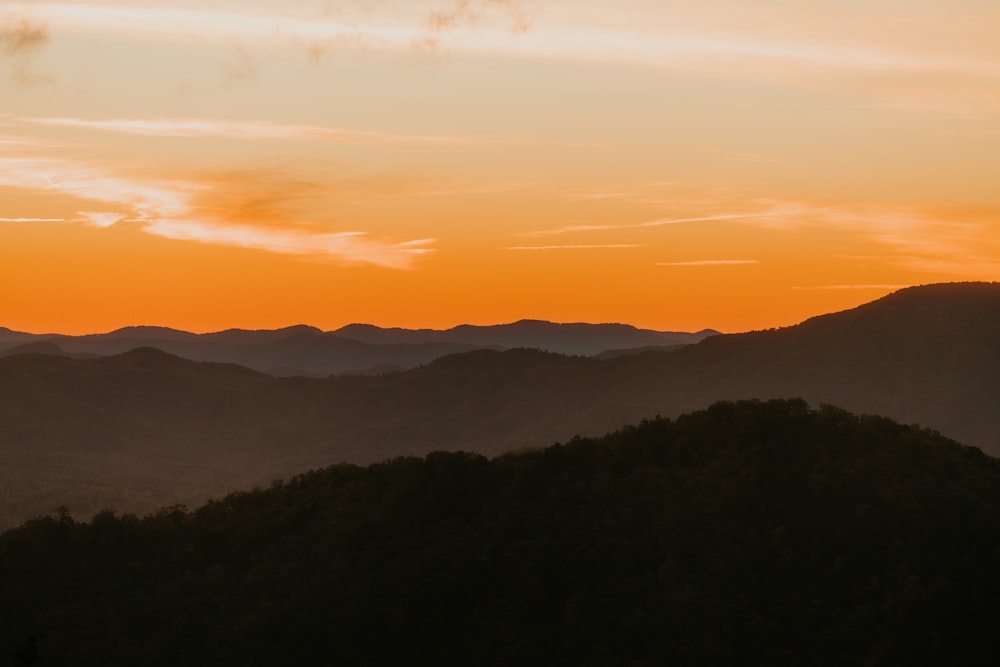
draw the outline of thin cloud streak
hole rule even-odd
[[[0,217],[0,223],[61,223],[67,221],[63,218],[56,218],[24,217],[13,218],[9,217]]]
[[[653,228],[669,225],[698,222],[726,221],[767,217],[774,215],[770,212],[755,212],[753,213],[738,213],[676,218],[663,218],[637,223],[618,225],[572,225],[552,229],[531,231],[515,234],[518,236],[533,237],[557,235],[580,232],[603,231],[611,231]]]
[[[200,138],[211,137],[242,139],[315,141],[354,144],[381,143],[430,143],[459,144],[484,143],[484,141],[469,137],[417,135],[401,135],[340,129],[316,126],[272,123],[265,121],[237,121],[157,118],[153,119],[128,119],[90,120],[75,118],[21,118],[21,122],[38,125],[75,128],[143,136]]]
[[[562,250],[610,249],[626,249],[644,247],[644,244],[582,244],[578,245],[554,245],[532,246],[511,246],[498,248],[498,250],[529,251]]]
[[[106,228],[121,222],[139,224],[145,232],[166,238],[253,249],[281,254],[313,257],[349,265],[365,264],[397,269],[412,268],[414,259],[431,252],[434,239],[420,239],[401,242],[385,241],[369,238],[365,232],[352,231],[335,233],[285,220],[280,227],[265,227],[219,219],[210,208],[199,207],[197,203],[208,188],[204,185],[185,181],[147,180],[118,177],[89,166],[56,159],[0,158],[0,185],[54,192],[93,202],[100,202],[120,207],[120,211],[79,211],[76,221],[93,227]]]
[[[760,260],[698,260],[694,261],[668,262],[658,262],[654,265],[661,266],[685,267],[704,266],[717,266],[740,265],[750,265],[759,264]]]

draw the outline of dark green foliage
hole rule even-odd
[[[422,459],[402,458],[365,468],[343,465],[305,474],[254,492],[235,494],[191,512],[176,506],[141,519],[104,512],[85,525],[63,511],[0,535],[3,647],[12,656],[34,637],[42,664],[158,665],[441,664],[711,665],[988,665],[1000,661],[1000,646],[993,640],[1000,572],[1000,469],[996,460],[925,430],[794,401],[724,403],[674,420],[655,419],[610,435],[487,460],[475,454],[437,452]]]

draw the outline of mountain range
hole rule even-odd
[[[31,334],[0,328],[0,356],[28,352],[41,352],[75,357],[120,354],[146,345],[190,360],[234,363],[277,376],[325,376],[344,373],[375,373],[408,369],[447,355],[477,349],[505,349],[526,347],[564,354],[591,356],[610,350],[617,351],[651,347],[671,347],[695,343],[719,332],[708,329],[694,333],[654,331],[621,324],[556,323],[534,320],[522,320],[514,323],[492,326],[464,325],[445,330],[385,328],[364,324],[353,324],[328,332],[304,324],[276,330],[247,330],[235,329],[205,334],[197,334],[164,327],[132,326],[101,334],[74,336],[55,334]]]
[[[1000,448],[1000,283],[939,284],[906,289],[852,310],[821,316],[781,329],[709,337],[694,345],[601,359],[525,349],[477,350],[446,356],[410,370],[374,376],[275,377],[237,365],[191,361],[148,346],[112,356],[79,359],[47,354],[16,354],[0,359],[0,488],[5,496],[0,527],[64,504],[84,516],[104,508],[143,512],[171,502],[196,502],[225,492],[339,462],[371,463],[402,455],[461,449],[487,454],[544,446],[576,436],[600,434],[656,415],[673,416],[725,399],[796,397],[923,426],[996,455]],[[134,342],[143,329],[121,337]]]

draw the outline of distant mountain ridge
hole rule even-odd
[[[446,356],[411,370],[381,376],[301,377],[277,378],[232,364],[198,363],[149,349],[94,359],[75,359],[43,354],[17,354],[0,359],[0,487],[4,487],[8,521],[36,508],[57,489],[74,491],[64,503],[84,512],[104,506],[125,510],[122,499],[138,502],[136,484],[159,503],[193,499],[343,461],[366,464],[401,455],[460,449],[491,454],[601,433],[660,414],[669,417],[725,400],[801,397],[813,405],[833,404],[858,413],[877,414],[932,429],[998,456],[1000,450],[1000,283],[976,283],[913,287],[848,311],[817,317],[784,329],[712,337],[676,350],[644,352],[604,360],[524,349],[472,351]]]
[[[616,323],[589,324],[585,323],[556,323],[540,320],[523,319],[513,323],[489,326],[461,325],[445,330],[423,329],[382,328],[365,324],[351,324],[336,330],[337,335],[365,342],[378,344],[444,342],[473,344],[485,348],[493,347],[512,348],[523,347],[571,355],[592,356],[612,349],[692,344],[712,335],[719,335],[718,331],[707,329],[695,333],[657,331]]]
[[[464,325],[446,330],[383,329],[372,325],[353,324],[329,333],[305,324],[274,330],[250,330],[234,329],[204,334],[196,334],[165,327],[130,326],[107,333],[76,336],[53,334],[36,335],[0,329],[0,353],[19,345],[44,342],[55,345],[65,354],[115,355],[146,345],[190,360],[240,364],[256,370],[277,375],[325,376],[342,373],[382,372],[388,369],[402,370],[430,362],[445,355],[477,349],[502,349],[528,347],[565,354],[591,356],[610,349],[692,344],[718,332],[707,330],[695,333],[653,331],[620,324],[561,324],[532,320],[523,320],[511,324],[492,326]]]

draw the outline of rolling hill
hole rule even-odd
[[[342,461],[365,464],[401,455],[461,449],[487,454],[547,445],[573,436],[598,434],[656,415],[672,416],[725,399],[794,397],[922,425],[996,455],[1000,447],[1000,284],[947,284],[907,289],[852,310],[814,318],[784,329],[712,337],[681,349],[598,360],[524,349],[476,351],[443,357],[412,370],[375,377],[277,378],[233,365],[193,362],[147,348],[98,359],[73,359],[48,355],[15,355],[0,359],[0,479],[6,499],[6,525],[50,508],[58,496],[82,517],[105,507],[142,512],[169,501],[191,502],[243,486]]]
[[[606,436],[491,459],[462,452],[434,452],[423,458],[400,458],[368,467],[338,465],[296,476],[262,491],[238,493],[191,511],[170,507],[142,519],[103,512],[85,524],[60,511],[0,535],[0,655],[36,656],[41,664],[160,665],[364,664],[593,665],[994,665],[1000,658],[991,611],[1000,592],[996,571],[1000,549],[1000,462],[929,431],[827,407],[811,411],[801,400],[720,403],[674,420],[653,419]]]

